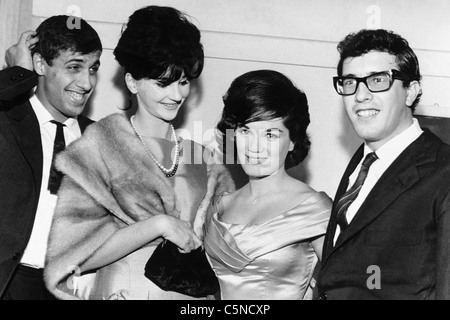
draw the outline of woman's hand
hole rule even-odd
[[[193,229],[189,223],[180,219],[167,215],[160,215],[160,227],[162,231],[162,237],[172,242],[177,245],[180,251],[184,253],[187,253],[197,248],[202,245],[201,241],[196,235]]]
[[[164,214],[158,214],[149,218],[119,229],[85,262],[81,270],[83,272],[105,266],[124,257],[145,245],[161,237],[165,238],[173,243],[179,248],[180,252],[187,253],[197,248],[202,244],[199,238],[195,234],[189,223],[174,217]]]

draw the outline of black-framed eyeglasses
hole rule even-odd
[[[365,77],[339,76],[333,77],[333,81],[336,92],[340,95],[346,96],[355,94],[360,83],[364,83],[370,92],[374,93],[388,91],[391,87],[395,79],[410,81],[410,77],[406,74],[400,71],[393,69],[385,71],[378,72]]]

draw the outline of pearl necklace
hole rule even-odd
[[[159,162],[150,151],[143,139],[142,137],[137,130],[135,126],[133,121],[134,115],[130,118],[130,122],[133,129],[137,136],[143,144],[144,148],[150,157],[155,163],[158,167],[165,175],[168,178],[174,176],[178,168],[180,152],[180,148],[178,138],[177,138],[175,130],[172,124],[170,124],[174,141],[175,141],[175,153],[172,166],[168,169],[166,168],[161,164]]]

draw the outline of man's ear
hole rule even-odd
[[[138,90],[137,88],[138,82],[130,73],[126,73],[125,78],[125,82],[129,90],[132,94],[137,94]]]
[[[38,53],[35,53],[33,56],[33,66],[35,71],[39,76],[43,76],[45,73],[46,69],[48,65],[44,58]]]
[[[420,83],[417,81],[412,81],[409,85],[407,92],[406,105],[409,107],[411,107],[418,96],[422,91],[422,89]]]

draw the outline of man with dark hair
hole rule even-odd
[[[325,240],[321,268],[318,279],[319,299],[450,299],[450,147],[428,130],[422,130],[412,113],[421,96],[420,74],[418,59],[406,40],[391,31],[380,30],[365,30],[349,35],[339,44],[340,60],[338,66],[338,75],[333,79],[336,92],[342,96],[347,115],[356,132],[364,141],[351,160],[338,187]]]
[[[4,300],[28,300],[55,299],[44,286],[43,277],[47,239],[57,198],[56,194],[60,183],[61,174],[55,170],[52,164],[55,155],[69,143],[81,136],[82,132],[92,121],[81,114],[88,99],[95,87],[102,49],[101,41],[96,31],[84,20],[80,19],[79,28],[70,28],[67,16],[53,16],[41,23],[35,33],[29,32],[22,36],[15,48],[18,55],[24,53],[23,47],[31,46],[32,66],[37,77],[37,88],[30,98],[25,94],[19,94],[16,98],[13,93],[0,107],[0,148],[2,156],[0,160],[0,208],[0,297]],[[14,93],[24,93],[31,88],[30,83]],[[16,58],[22,62],[27,59]]]

